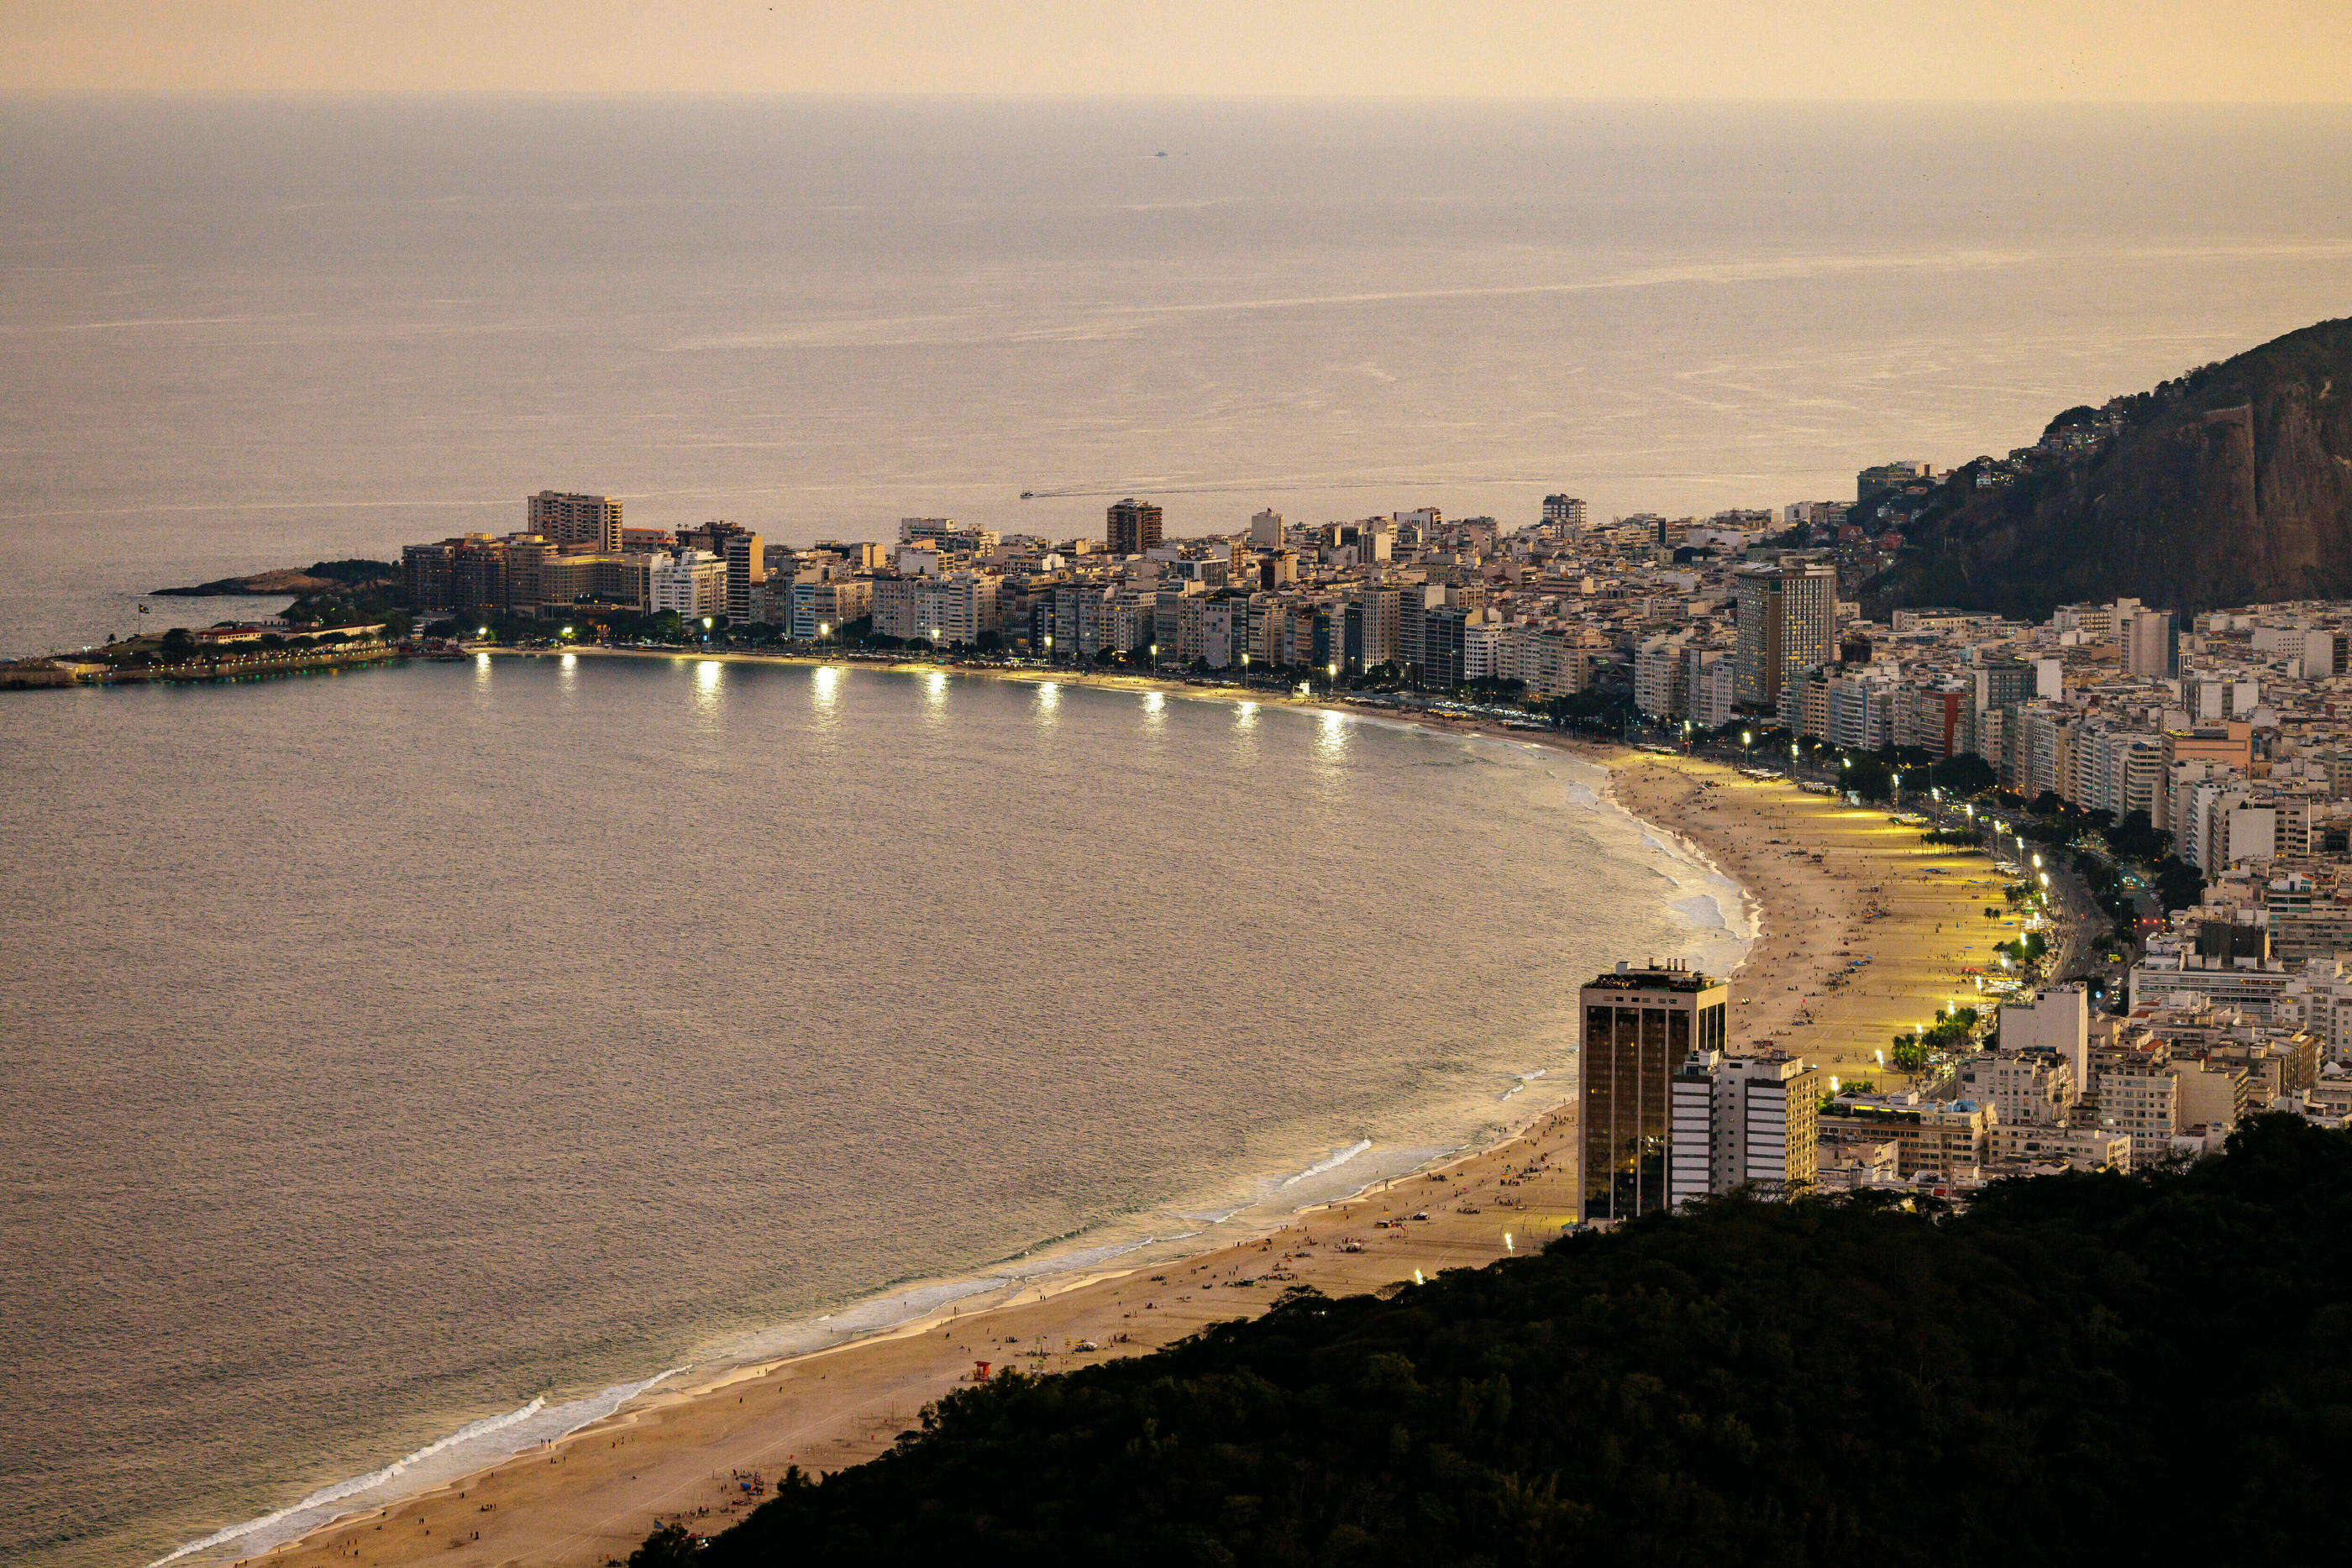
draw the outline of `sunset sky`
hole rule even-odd
[[[2340,102],[2352,100],[2352,5],[2335,0],[16,0],[0,9],[0,89],[496,90],[1386,96],[1606,99]]]

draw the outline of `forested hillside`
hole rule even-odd
[[[1963,1213],[1910,1212],[1886,1199],[1720,1202],[1373,1299],[1302,1297],[1158,1354],[1045,1379],[1007,1378],[950,1396],[886,1458],[814,1483],[794,1474],[772,1502],[691,1557],[718,1568],[809,1563],[1692,1564],[2081,1564],[2085,1562],[2313,1563],[2341,1558],[2345,1456],[2352,1450],[2352,1136],[2268,1116],[2242,1128],[2225,1155],[2186,1169],[2136,1176],[2075,1175],[1997,1185]],[[638,1556],[650,1564],[684,1559],[683,1543],[657,1537]]]

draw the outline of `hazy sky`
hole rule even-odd
[[[2352,3],[2341,0],[0,0],[0,89],[597,90],[1242,95],[1409,95],[1600,98],[2352,101]]]

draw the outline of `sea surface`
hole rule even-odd
[[[1171,535],[1233,531],[1263,505],[1318,522],[1423,506],[1526,523],[1549,491],[1582,495],[1600,517],[1852,497],[1855,470],[1896,456],[1949,464],[2033,441],[2049,418],[2352,308],[2352,110],[910,101],[14,98],[0,113],[0,654],[79,644],[226,609],[138,596],[155,588],[522,523],[524,496],[548,486],[621,495],[633,522],[670,527],[723,515],[784,540],[892,537],[900,516],[950,515],[1008,530],[1099,536],[1106,502],[1131,493],[1163,501]]]
[[[223,1560],[581,1424],[667,1370],[816,1344],[990,1284],[1244,1224],[1349,1191],[1496,1132],[1565,1096],[1573,1075],[1575,986],[1622,956],[1734,961],[1747,929],[1738,890],[1593,797],[1598,771],[1556,752],[1270,706],[936,674],[582,656],[426,664],[229,685],[11,695],[0,771],[0,1061],[8,1085],[0,1201],[0,1562],[143,1563],[200,1541]]]

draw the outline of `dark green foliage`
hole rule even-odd
[[[2135,861],[2155,861],[2163,857],[2171,843],[2171,834],[2152,828],[2148,811],[2135,809],[2105,834],[2109,847],[2118,858]]]
[[[657,1529],[632,1552],[626,1568],[679,1568],[701,1561],[702,1543],[682,1525],[673,1523]]]
[[[1983,758],[1973,753],[1961,753],[1935,762],[1930,771],[1930,781],[1948,795],[1961,797],[1974,796],[1992,788],[1999,779],[1996,770]]]
[[[2205,881],[2204,874],[2197,868],[2173,856],[2166,856],[2155,868],[2156,893],[2166,912],[2194,906],[2201,902]]]
[[[402,576],[402,569],[397,562],[359,559],[314,562],[302,570],[307,575],[347,584],[398,583]]]
[[[1906,1212],[1891,1198],[1772,1205],[1729,1199],[1375,1299],[1293,1294],[1258,1322],[1223,1325],[1157,1354],[1043,1379],[1010,1377],[948,1396],[888,1456],[813,1484],[800,1479],[700,1555],[712,1565],[936,1563],[1668,1565],[1850,1563],[1878,1567],[2161,1562],[2297,1563],[2336,1560],[2343,1541],[2337,1474],[2352,1425],[2352,1137],[2269,1116],[2242,1128],[2223,1158],[2143,1177],[2077,1175],[2000,1185],[1958,1216]]]

